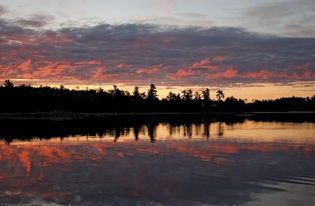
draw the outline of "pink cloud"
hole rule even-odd
[[[161,64],[159,65],[154,65],[147,68],[138,68],[136,71],[137,74],[153,74],[160,73],[163,69],[163,65]]]
[[[194,75],[194,71],[193,73],[190,69],[179,69],[176,73],[175,75],[181,77],[193,76]]]
[[[82,61],[74,63],[77,65],[98,65],[103,63],[99,60],[91,60],[89,61]]]
[[[194,68],[199,67],[207,67],[211,63],[209,59],[208,58],[203,60],[202,60],[198,62],[192,64],[193,69]]]
[[[106,77],[105,70],[106,72],[106,67],[104,66],[102,67],[97,67],[95,72],[92,77],[94,79],[104,79]]]
[[[175,79],[200,75],[200,76],[205,75],[209,78],[232,78],[236,76],[237,72],[234,68],[230,68],[223,72],[218,72],[210,74],[207,73],[207,71],[215,71],[220,69],[221,68],[217,65],[212,63],[209,58],[207,58],[200,61],[191,64],[191,66],[187,68],[184,68],[178,69],[176,73],[168,75],[169,79]],[[225,57],[221,56],[217,56],[213,58],[217,60],[215,61],[223,61]]]
[[[310,70],[305,70],[303,74],[303,77],[307,78],[311,78],[315,76],[315,72],[313,72]]]
[[[8,66],[0,65],[0,76],[3,77],[10,77],[13,73],[14,75],[14,68],[13,70],[11,66]]]
[[[238,71],[236,69],[232,68],[228,68],[227,70],[220,72],[213,73],[209,74],[206,74],[206,78],[209,79],[215,79],[222,78],[229,79],[237,77],[238,73]]]
[[[133,66],[131,64],[119,63],[121,64],[117,64],[116,67],[119,68],[129,68]]]
[[[191,69],[196,69],[194,70],[200,69],[215,70],[219,69],[219,66],[214,64],[212,64],[212,63],[209,59],[209,58],[202,60],[198,62],[193,63],[190,68]]]
[[[243,77],[248,78],[263,79],[267,79],[273,76],[275,76],[275,73],[271,71],[267,70],[259,70],[261,71],[249,72],[245,73],[243,76]]]
[[[261,71],[249,72],[245,73],[241,76],[244,78],[248,78],[257,79],[267,80],[273,78],[281,78],[293,80],[298,80],[311,79],[315,77],[315,73],[310,70],[303,70],[305,71],[301,73],[295,72],[291,73],[285,72],[277,72],[266,70],[259,70]]]
[[[60,78],[64,73],[65,69],[73,67],[72,66],[72,65],[66,62],[48,62],[47,65],[38,68],[34,71],[32,73],[33,78],[45,78],[49,77]]]
[[[191,69],[181,68],[183,69],[178,69],[176,73],[174,74],[169,74],[168,73],[167,78],[171,80],[175,80],[183,78],[191,77],[195,75],[195,74]]]

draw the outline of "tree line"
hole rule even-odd
[[[207,88],[201,91],[193,91],[189,89],[184,90],[179,93],[169,92],[166,98],[158,98],[158,93],[157,88],[154,84],[150,84],[147,92],[140,92],[139,87],[135,87],[133,92],[126,91],[119,89],[115,84],[111,90],[106,91],[101,88],[97,89],[75,90],[68,89],[61,85],[59,88],[50,87],[46,86],[34,87],[24,84],[16,86],[9,80],[6,80],[0,88],[0,113],[30,112],[53,112],[57,111],[78,112],[92,112],[125,113],[164,112],[176,113],[207,112],[235,112],[258,111],[315,111],[315,94],[311,97],[289,97],[272,100],[257,100],[248,103],[244,100],[233,97],[226,97],[222,90],[215,91],[216,99],[210,99],[210,89]]]

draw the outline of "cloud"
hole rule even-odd
[[[295,36],[314,37],[315,35],[315,16],[314,9],[315,11],[315,1],[311,0],[287,0],[283,1],[263,4],[252,8],[245,12],[243,17],[243,21],[245,20],[259,31],[263,31],[274,30],[279,32],[288,36]]]
[[[210,85],[217,86],[235,84],[250,84],[263,82],[272,83],[291,83],[297,81],[311,82],[315,80],[315,38],[298,38],[282,37],[253,33],[241,28],[221,27],[202,28],[196,27],[188,27],[184,28],[161,26],[149,24],[122,24],[118,25],[104,24],[87,27],[64,27],[58,30],[38,30],[29,26],[8,21],[0,20],[0,29],[2,33],[0,37],[0,78],[31,78],[43,80],[64,80],[80,82],[84,84],[90,83],[96,80],[100,83],[119,83],[144,85],[151,81],[162,82],[167,86],[178,85]]]
[[[0,5],[0,16],[6,13],[7,12],[6,8]]]
[[[177,15],[181,16],[185,18],[196,19],[206,19],[207,17],[207,15],[199,13],[195,13],[191,12],[192,13],[180,13]]]
[[[220,55],[218,55],[212,58],[214,59],[210,60],[209,58],[207,58],[197,62],[193,63],[189,69],[192,70],[204,70],[202,69],[211,70],[217,70],[219,67],[217,62],[223,61],[224,57]]]
[[[135,17],[131,19],[132,21],[139,22],[145,24],[155,24],[165,26],[176,26],[187,27],[191,26],[196,27],[202,27],[206,28],[214,24],[213,21],[212,21],[207,18],[188,18],[188,16],[184,15],[178,15],[174,16],[147,16]]]
[[[31,69],[32,60],[30,59],[28,59],[22,63],[16,67],[20,69],[23,71],[27,71]]]
[[[233,68],[229,68],[225,70],[226,71],[211,73],[207,74],[206,77],[208,79],[221,79],[219,78],[225,79],[229,79],[237,77],[238,73],[239,72],[235,69]]]
[[[178,69],[176,73],[174,75],[172,74],[169,75],[169,79],[175,80],[173,79],[188,77],[196,75],[194,73],[194,72],[189,69]]]
[[[169,13],[174,11],[176,7],[176,0],[155,0],[157,3],[165,13]]]
[[[132,65],[124,63],[120,63],[115,66],[118,68],[128,68],[132,67]]]
[[[50,23],[53,19],[54,18],[50,16],[38,15],[34,15],[29,18],[21,18],[14,21],[15,24],[22,27],[40,28],[45,26]]]
[[[102,67],[98,67],[95,69],[95,73],[92,75],[92,79],[95,79],[99,80],[104,79],[107,77],[105,73],[106,73],[106,67],[104,66]]]
[[[20,20],[16,20],[15,23],[21,26],[39,27],[41,27],[45,25],[47,25],[45,24],[47,23],[40,20],[21,19],[18,19]]]
[[[154,65],[147,68],[143,68],[143,67],[137,69],[136,72],[138,74],[156,74],[162,72],[163,68],[164,69],[162,64],[158,65]]]

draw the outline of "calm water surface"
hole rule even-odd
[[[0,205],[47,205],[51,206],[62,205],[178,205],[300,205],[315,205],[315,123],[258,122],[247,120],[239,123],[214,122],[210,123],[186,123],[173,125],[166,122],[152,125],[142,125],[109,129],[102,134],[84,135],[77,135],[66,137],[53,137],[46,139],[40,139],[35,137],[30,141],[23,141],[15,139],[8,144],[4,139],[0,142]]]

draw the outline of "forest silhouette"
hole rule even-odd
[[[250,102],[232,97],[225,97],[223,90],[214,91],[217,99],[210,99],[210,89],[207,88],[200,92],[189,89],[184,90],[180,93],[176,93],[170,92],[166,98],[158,99],[158,92],[155,85],[151,84],[146,93],[140,93],[139,87],[135,87],[132,93],[119,89],[115,84],[111,90],[106,91],[101,88],[97,89],[75,90],[68,89],[61,85],[59,88],[50,87],[46,86],[34,87],[24,84],[16,86],[9,80],[6,80],[0,88],[0,99],[1,97],[0,110],[1,113],[54,112],[59,111],[63,112],[86,113],[181,113],[200,113],[223,112],[254,112],[265,111],[272,112],[301,111],[315,111],[315,94],[311,97],[285,97],[277,99],[257,100]]]

